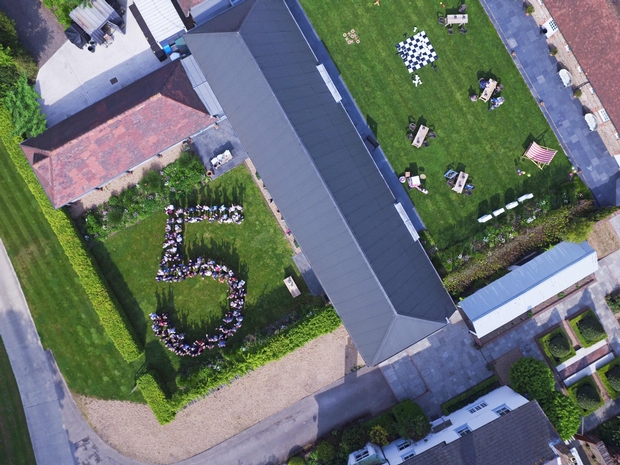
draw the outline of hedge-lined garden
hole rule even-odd
[[[524,395],[529,395],[531,399],[538,401],[541,407],[560,436],[564,440],[571,438],[578,430],[581,423],[581,414],[580,410],[571,397],[565,395],[555,389],[555,380],[550,369],[543,361],[532,358],[522,358],[513,364],[510,370],[510,386],[517,392]]]
[[[400,437],[417,441],[421,440],[430,433],[431,426],[425,413],[419,405],[408,399],[396,405],[390,410],[362,423],[354,424],[342,429],[335,430],[318,442],[316,448],[307,454],[305,459],[301,457],[294,457],[288,460],[288,465],[346,465],[350,453],[362,449],[369,441],[380,446],[385,446]]]
[[[569,338],[564,330],[561,326],[540,338],[539,339],[539,343],[548,359],[556,366],[576,355],[575,351],[571,344]]]
[[[587,310],[569,321],[583,347],[586,348],[591,346],[607,337],[607,335],[602,325],[595,314],[591,309]]]

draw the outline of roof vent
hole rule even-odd
[[[320,74],[328,88],[333,97],[336,102],[341,102],[342,98],[323,64],[318,64],[317,68]]]
[[[415,229],[403,207],[400,202],[394,204],[396,209],[404,223],[407,229],[414,240],[414,241],[418,241],[419,235]]]

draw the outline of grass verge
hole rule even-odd
[[[3,343],[0,338],[0,463],[7,465],[27,465],[34,464],[35,460],[23,407],[17,384]]]

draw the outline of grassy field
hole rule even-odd
[[[142,401],[140,392],[130,393],[134,385],[134,373],[138,366],[128,365],[122,358],[104,331],[67,258],[37,204],[11,160],[4,147],[0,143],[0,209],[2,216],[0,223],[0,235],[6,247],[21,284],[44,347],[52,350],[62,372],[71,390],[81,394],[102,398],[111,398]]]
[[[0,338],[0,463],[4,465],[27,465],[34,464],[35,460],[25,416],[19,392],[4,345]]]
[[[560,150],[550,166],[541,171],[521,156],[532,140],[553,148],[561,148],[483,9],[477,1],[467,2],[469,18],[468,33],[448,35],[446,29],[437,24],[437,15],[455,12],[456,2],[443,9],[438,1],[408,0],[388,0],[375,7],[372,0],[301,0],[302,5],[338,67],[344,80],[397,173],[426,174],[427,196],[413,189],[410,194],[424,222],[441,249],[471,237],[484,228],[476,219],[530,191],[538,198],[569,179],[570,162]],[[415,87],[403,62],[396,52],[395,44],[412,35],[414,27],[426,32],[438,55],[436,72],[429,65],[417,71],[424,85]],[[493,77],[505,86],[503,106],[493,111],[487,111],[487,103],[469,101],[469,93],[478,92],[478,80],[482,77]],[[449,189],[443,175],[449,168],[466,171],[475,187],[472,196],[459,195]],[[409,122],[427,125],[437,133],[437,139],[430,140],[430,147],[418,149],[411,146],[406,136]],[[361,42],[348,45],[342,34],[354,28]],[[517,169],[523,170],[532,176],[518,176]]]
[[[246,168],[241,166],[209,184],[198,201],[205,204],[239,203],[244,206],[245,221],[241,225],[209,223],[205,222],[187,225],[184,240],[188,256],[194,258],[199,256],[208,257],[229,266],[247,282],[247,296],[242,329],[229,341],[229,346],[240,344],[244,337],[265,327],[286,315],[299,305],[312,299],[292,262],[292,252]],[[163,212],[154,214],[136,225],[115,234],[103,242],[97,243],[93,251],[101,267],[130,318],[139,335],[145,343],[147,364],[157,368],[170,386],[178,370],[203,361],[219,351],[208,351],[200,358],[178,357],[164,347],[155,337],[150,327],[149,312],[169,311],[178,328],[187,334],[192,340],[203,336],[221,324],[221,319],[226,310],[226,286],[209,279],[196,278],[177,283],[162,283],[154,280],[161,256],[166,216]],[[293,300],[282,280],[292,274],[305,296]]]

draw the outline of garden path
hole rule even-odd
[[[38,465],[73,465],[72,452],[60,413],[60,401],[47,358],[42,346],[19,282],[3,244],[0,239],[0,332],[16,379],[25,413],[29,432],[36,460]]]
[[[583,119],[583,108],[579,99],[573,99],[571,88],[564,88],[557,74],[558,66],[556,58],[549,55],[549,49],[545,36],[540,34],[540,30],[534,19],[524,14],[522,2],[507,2],[503,0],[482,0],[481,2],[507,49],[514,52],[515,63],[536,100],[544,103],[541,109],[573,165],[582,170],[581,176],[601,205],[616,205],[619,201],[617,189],[617,183],[620,178],[617,162],[610,154],[597,131],[590,132]]]

